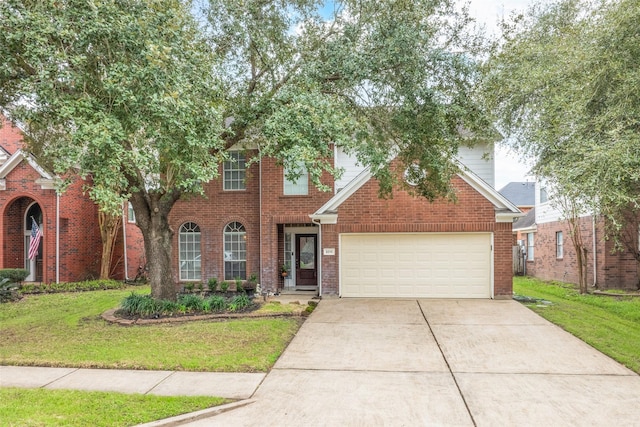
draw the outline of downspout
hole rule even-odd
[[[127,246],[126,229],[126,225],[128,221],[128,202],[124,202],[123,217],[122,223],[123,225],[123,245],[124,267],[124,277],[125,281],[129,281],[128,270],[128,265]]]
[[[322,255],[323,257],[322,248],[322,232],[321,221],[317,219],[312,219],[312,222],[319,227],[318,234],[318,253],[319,257],[318,270],[319,277],[318,282],[318,296],[322,297],[322,270],[323,260]]]
[[[59,264],[60,252],[60,241],[59,237],[60,233],[60,195],[58,191],[56,191],[56,283],[60,282],[59,268],[60,262]]]
[[[263,218],[262,209],[262,161],[261,152],[259,144],[257,145],[259,156],[258,160],[259,162],[259,240],[259,268],[260,272],[259,279],[261,285],[261,289],[264,291],[262,284],[263,282],[262,278],[263,270],[263,261],[262,238],[262,216]]]
[[[595,211],[592,216],[592,222],[593,250],[593,287],[597,287],[597,251],[596,253],[597,247],[596,228],[596,224]]]

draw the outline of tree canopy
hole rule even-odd
[[[474,56],[481,47],[480,39],[468,31],[471,18],[451,0],[336,0],[332,16],[320,16],[320,0],[215,0],[195,6],[192,2],[148,0],[7,0],[0,3],[0,104],[11,117],[29,126],[31,151],[59,174],[76,173],[92,178],[91,196],[100,204],[116,206],[123,198],[130,198],[143,234],[153,296],[173,299],[171,252],[173,234],[167,217],[179,197],[202,192],[204,184],[217,176],[218,166],[232,146],[259,148],[259,156],[270,156],[287,165],[304,163],[314,184],[322,188],[323,171],[333,172],[330,144],[337,143],[369,167],[381,182],[381,195],[390,195],[399,168],[417,172],[420,182],[414,192],[431,200],[451,193],[450,180],[456,169],[452,161],[460,144],[471,144],[469,135],[481,137],[489,124],[473,99],[478,76]]]
[[[502,42],[488,62],[484,84],[484,94],[498,121],[500,129],[535,162],[534,170],[538,176],[552,182],[563,195],[586,204],[591,209],[606,216],[614,237],[624,224],[625,212],[640,205],[640,50],[640,3],[632,0],[562,0],[546,6],[535,6],[526,13],[505,23]],[[635,249],[637,254],[637,235]]]

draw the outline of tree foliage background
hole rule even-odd
[[[535,161],[534,172],[552,184],[558,192],[589,210],[604,215],[607,219],[609,235],[622,243],[624,226],[629,222],[625,217],[640,207],[640,69],[640,2],[633,0],[561,0],[545,6],[534,6],[526,14],[514,17],[503,24],[503,37],[487,64],[483,93],[499,124],[499,128],[525,153]],[[636,232],[629,250],[638,258],[638,237]]]

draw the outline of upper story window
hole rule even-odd
[[[223,186],[224,190],[245,190],[246,164],[246,158],[243,152],[239,151],[230,151],[228,160],[223,163],[223,179],[224,183]]]
[[[297,179],[291,180],[287,178],[287,174],[291,172],[292,168],[284,167],[284,195],[308,195],[308,183],[309,179],[308,172],[304,164],[299,163],[294,166],[293,172],[300,175]]]
[[[556,235],[556,258],[561,259],[563,258],[563,232],[557,232]]]
[[[179,232],[179,248],[180,280],[201,280],[201,234],[199,226],[192,222],[187,222],[180,227]]]
[[[540,190],[540,203],[546,203],[548,200],[548,193],[546,187],[541,187]]]

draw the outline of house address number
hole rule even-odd
[[[335,248],[324,248],[323,251],[323,255],[328,256],[334,256],[335,254]]]

